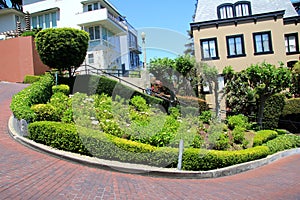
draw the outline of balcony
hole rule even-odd
[[[76,17],[77,25],[82,27],[85,26],[90,26],[101,25],[111,31],[113,34],[126,35],[126,31],[127,29],[126,25],[117,18],[112,15],[106,8],[102,9],[79,13],[76,16]]]

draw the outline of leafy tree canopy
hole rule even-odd
[[[50,29],[45,29],[41,31],[36,35],[35,40],[38,52],[43,63],[49,67],[61,70],[68,70],[70,78],[72,75],[72,69],[77,69],[83,62],[85,58],[88,47],[89,36],[87,32],[80,30],[72,28],[48,28]]]
[[[234,73],[230,70],[228,68],[224,71],[227,78],[226,90],[228,97],[228,102],[234,100],[237,104],[246,106],[250,103],[255,99],[256,105],[258,109],[257,120],[259,125],[262,125],[263,115],[264,108],[266,100],[273,95],[281,92],[290,87],[292,78],[290,70],[286,67],[281,66],[277,67],[268,63],[264,62],[260,64],[252,65],[247,69],[237,73]]]

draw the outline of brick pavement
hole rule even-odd
[[[213,179],[206,179],[198,180],[158,178],[117,172],[93,168],[70,162],[49,156],[35,151],[22,145],[15,141],[9,136],[7,126],[8,119],[11,114],[9,107],[12,95],[24,87],[22,84],[0,83],[0,191],[0,199],[93,199],[117,200],[122,199],[192,199],[231,199],[283,199],[300,200],[300,155],[289,156],[273,163],[241,174],[225,177]]]

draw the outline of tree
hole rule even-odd
[[[159,80],[163,80],[163,84],[169,88],[173,90],[178,94],[183,95],[189,95],[189,96],[193,95],[197,85],[196,83],[198,79],[195,64],[195,57],[188,55],[178,56],[178,57],[174,59],[166,58],[158,58],[150,60],[150,66],[149,71]]]
[[[73,76],[72,69],[75,71],[83,62],[85,58],[86,54],[88,48],[89,34],[85,31],[72,28],[51,28],[49,29],[45,29],[41,31],[36,35],[35,39],[37,50],[42,61],[46,65],[52,68],[63,70],[68,70],[70,79]]]
[[[266,100],[275,94],[279,93],[291,86],[290,85],[292,80],[291,71],[287,68],[282,66],[278,67],[277,66],[264,62],[260,64],[252,65],[247,69],[242,71],[231,77],[233,79],[227,80],[226,89],[227,94],[231,99],[233,94],[235,99],[236,97],[236,101],[240,101],[240,103],[245,105],[251,103],[250,100],[253,101],[254,98],[256,103],[257,109],[257,121],[260,127],[262,127],[263,116]]]
[[[6,2],[6,0],[0,0],[0,9],[11,8],[12,8],[22,11],[22,0],[12,0],[8,1],[11,3],[10,4]],[[9,4],[10,5],[12,6],[10,8]]]

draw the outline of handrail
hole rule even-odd
[[[101,74],[97,72],[99,71],[103,74],[105,74],[114,78],[118,79],[120,83],[121,82],[124,82],[134,87],[143,91],[143,93],[145,93],[145,89],[130,82],[120,78],[120,77],[114,75],[105,71],[102,69],[96,68],[87,64],[82,65],[80,66],[87,67],[88,67],[92,69],[92,70],[96,70],[97,74],[96,72],[97,75],[101,75]],[[81,71],[85,71],[87,70],[83,70]]]

